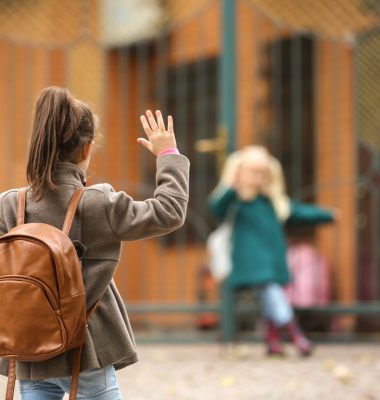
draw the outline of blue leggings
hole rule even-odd
[[[273,322],[276,326],[281,327],[285,325],[291,321],[294,317],[294,313],[292,308],[287,298],[283,287],[276,283],[272,283],[258,288],[258,292],[263,314],[265,318]]]
[[[112,365],[102,369],[92,369],[80,373],[79,379],[77,399],[115,400],[121,400],[121,395],[114,367]],[[19,380],[19,392],[21,396],[21,400],[62,400],[65,394],[70,392],[71,377],[61,378],[39,380]]]

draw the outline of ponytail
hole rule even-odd
[[[37,101],[34,118],[27,168],[27,179],[34,197],[38,197],[37,201],[41,200],[46,193],[48,189],[57,189],[53,182],[56,171],[57,162],[70,162],[75,163],[80,162],[83,158],[84,145],[88,142],[94,140],[98,119],[92,112],[88,105],[75,99],[66,88],[48,87],[42,91]]]

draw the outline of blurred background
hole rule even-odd
[[[255,340],[262,333],[255,295],[248,291],[232,294],[212,280],[207,265],[206,238],[217,225],[207,207],[208,196],[217,183],[221,165],[229,152],[250,144],[264,144],[281,161],[285,171],[288,193],[292,198],[341,209],[342,219],[334,226],[293,228],[287,232],[291,245],[310,244],[324,259],[327,275],[312,277],[317,291],[319,284],[328,285],[328,298],[322,303],[296,304],[303,327],[318,339],[352,339],[364,334],[376,338],[380,327],[374,316],[380,313],[380,70],[380,0],[374,0],[41,0],[0,0],[0,192],[25,185],[25,172],[33,109],[39,91],[50,85],[66,87],[79,99],[91,103],[101,119],[97,150],[88,176],[90,184],[106,182],[140,200],[153,196],[156,159],[135,141],[144,134],[138,117],[148,109],[160,109],[164,115],[173,114],[179,151],[191,160],[190,200],[186,224],[168,236],[124,245],[122,259],[115,278],[131,318],[138,342],[179,341]]]

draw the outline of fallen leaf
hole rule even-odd
[[[233,355],[236,359],[244,359],[248,358],[250,353],[249,348],[245,345],[238,345],[234,347],[232,351]]]
[[[282,393],[280,392],[274,392],[270,393],[268,397],[269,397],[270,400],[277,400],[281,399],[282,395]]]
[[[296,381],[293,380],[291,381],[286,382],[285,387],[287,390],[292,391],[296,390],[299,385],[300,384]]]
[[[330,359],[326,359],[325,361],[324,359],[323,365],[323,369],[327,371],[331,371],[335,366],[335,364],[334,360]]]
[[[221,386],[226,387],[234,385],[236,383],[236,379],[235,378],[231,376],[226,376],[228,377],[224,377],[221,381]]]
[[[172,386],[167,386],[164,390],[164,394],[169,395],[170,395],[174,394],[175,390],[176,389]]]
[[[342,383],[349,384],[353,379],[353,375],[350,369],[343,365],[338,365],[332,370],[332,374],[335,378],[339,379]]]
[[[371,360],[372,360],[370,355],[367,354],[365,355],[360,356],[359,361],[360,364],[362,365],[366,365],[370,364]]]

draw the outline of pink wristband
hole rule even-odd
[[[160,153],[159,153],[158,157],[165,154],[180,154],[177,148],[172,148],[165,150]]]

